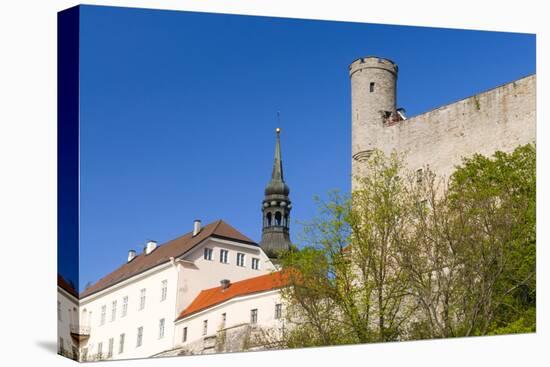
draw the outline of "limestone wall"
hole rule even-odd
[[[383,128],[383,133],[378,136],[377,147],[388,153],[393,149],[407,153],[406,161],[409,168],[415,170],[427,164],[435,173],[448,176],[453,170],[454,166],[461,163],[461,158],[470,156],[476,153],[490,155],[498,150],[511,151],[519,145],[535,142],[536,136],[536,76],[532,75],[482,93],[436,109]]]

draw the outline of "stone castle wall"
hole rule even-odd
[[[536,136],[536,75],[531,75],[465,99],[438,108],[423,114],[392,124],[377,121],[376,138],[375,146],[387,154],[394,150],[406,154],[405,161],[409,169],[414,170],[428,166],[439,175],[449,176],[457,165],[461,163],[463,157],[469,157],[476,153],[490,156],[497,150],[509,152],[520,145],[535,142]],[[358,135],[368,133],[368,131],[352,132]]]

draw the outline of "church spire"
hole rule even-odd
[[[274,161],[271,180],[273,181],[275,180],[284,182],[282,162],[280,144],[280,133],[281,129],[277,127],[276,132],[276,143],[275,150]]]
[[[272,258],[277,257],[277,253],[290,248],[289,226],[290,222],[289,216],[292,205],[288,195],[290,191],[288,186],[284,180],[280,138],[281,128],[276,128],[276,139],[274,159],[271,179],[267,185],[264,192],[265,196],[263,201],[262,210],[263,221],[261,246],[268,256]]]

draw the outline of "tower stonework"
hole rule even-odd
[[[284,180],[282,158],[280,143],[280,128],[276,129],[276,144],[271,179],[267,185],[264,192],[264,199],[262,203],[262,238],[260,244],[261,247],[270,258],[276,258],[280,251],[288,250],[291,244],[289,235],[290,221],[290,213],[292,206],[289,196],[290,189]]]
[[[380,148],[380,141],[384,139],[384,127],[396,117],[396,87],[398,68],[392,60],[376,57],[365,57],[356,60],[350,65],[349,72],[351,81],[352,125],[352,188],[355,187],[355,178],[362,175],[362,166],[374,148]]]
[[[363,177],[366,171],[364,165],[373,149],[378,149],[388,155],[393,151],[404,155],[404,162],[407,169],[414,171],[428,167],[438,175],[448,177],[464,158],[470,157],[477,153],[488,156],[497,151],[511,152],[518,146],[536,142],[536,75],[530,75],[410,118],[405,118],[402,109],[396,109],[396,87],[398,67],[392,60],[371,56],[355,60],[349,67],[351,86],[352,130],[352,190],[357,188],[358,183],[355,177]]]

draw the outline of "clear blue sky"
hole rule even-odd
[[[350,87],[347,66],[355,59],[368,54],[391,58],[399,65],[398,104],[412,116],[535,72],[535,35],[255,17],[85,6],[81,9],[81,147],[80,290],[89,281],[94,282],[125,262],[128,249],[141,251],[146,240],[153,239],[163,243],[191,230],[193,220],[200,217],[204,224],[221,218],[258,242],[261,235],[261,204],[264,189],[271,172],[276,127],[280,125],[285,176],[293,203],[291,235],[295,241],[301,229],[297,222],[310,220],[317,212],[312,197],[336,189],[347,192],[350,186]],[[277,124],[276,111],[281,111],[281,123]]]

